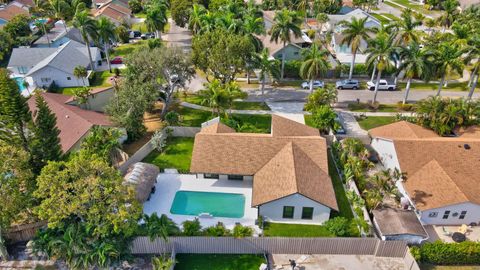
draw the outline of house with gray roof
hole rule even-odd
[[[53,83],[59,87],[66,87],[89,86],[88,78],[76,78],[73,74],[74,67],[81,66],[87,68],[89,74],[97,68],[101,63],[101,59],[100,50],[95,47],[90,47],[93,64],[91,68],[87,49],[85,45],[75,41],[71,40],[65,44],[57,48],[14,48],[7,68],[13,73],[13,77],[22,77],[34,87],[44,88],[48,87]]]

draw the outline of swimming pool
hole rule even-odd
[[[240,218],[244,216],[245,195],[241,194],[227,193],[207,192],[187,191],[177,191],[174,198],[170,211],[172,214],[187,215],[192,215],[196,216],[202,213],[208,213],[215,217]]]
[[[12,79],[14,79],[21,93],[22,92],[26,89],[25,83],[25,79],[21,77],[15,77]]]
[[[3,19],[0,18],[0,25],[3,25],[7,23],[7,21]]]

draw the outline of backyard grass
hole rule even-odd
[[[263,230],[265,236],[269,236],[296,237],[334,237],[334,235],[327,230],[325,226],[319,225],[311,225],[295,224],[273,223],[269,223],[265,223],[264,232]]]
[[[157,166],[161,169],[169,168],[173,168],[177,169],[180,173],[185,173],[189,172],[194,141],[194,138],[172,137],[167,140],[167,145],[162,153],[153,150],[142,162],[151,163]]]
[[[437,83],[412,82],[414,83],[411,83],[411,90],[422,91],[427,91],[438,90],[438,83]],[[449,91],[463,91],[467,92],[470,88],[468,86],[467,82],[462,82],[458,83],[454,82],[456,83],[448,83],[446,87],[442,87],[442,91],[446,90]],[[397,85],[401,88],[400,89],[404,90],[406,86],[406,83],[402,82],[401,82]],[[480,90],[480,85],[478,84],[477,83],[476,91]]]
[[[258,270],[262,263],[266,263],[263,255],[259,254],[258,255],[250,254],[177,254],[176,257],[177,263],[174,269],[177,270]]]
[[[339,176],[334,163],[333,158],[330,152],[328,154],[328,160],[329,172],[335,192],[336,200],[337,198],[337,203],[339,208],[339,212],[331,212],[331,218],[337,216],[341,216],[349,219],[353,219],[353,214],[351,209],[350,204],[346,196],[345,189],[344,189],[342,181]]]
[[[91,79],[89,79],[91,88],[102,87],[107,87],[111,85],[107,79],[114,75],[112,74],[107,70],[108,71],[98,71],[94,72],[94,74]],[[73,95],[73,94],[76,89],[80,89],[84,87],[82,86],[78,87],[60,87],[54,92],[59,93],[66,95]]]
[[[396,117],[392,116],[371,116],[360,119],[357,119],[358,123],[362,129],[367,130],[369,130],[373,128],[389,124],[395,122],[396,122]]]
[[[400,21],[400,18],[396,17],[395,15],[388,13],[382,13],[380,14],[388,18],[392,21]]]
[[[480,266],[476,265],[477,266],[463,266],[459,265],[445,266],[437,265],[423,264],[419,264],[420,269],[423,270],[479,270],[480,268]]]
[[[271,110],[265,102],[260,102],[240,101],[234,101],[232,105],[232,109],[239,110]],[[200,97],[201,96],[190,94],[185,97],[184,95],[180,95],[181,100],[182,100],[186,102],[194,104],[201,105],[202,101]]]
[[[145,40],[140,40],[138,41],[133,43],[123,44],[115,48],[114,49],[113,53],[111,55],[112,58],[117,56],[121,56],[124,57],[130,54],[135,50],[140,47],[146,44],[148,42]]]
[[[306,114],[304,115],[305,125],[312,127],[314,127],[313,121],[312,119],[312,115],[308,115]]]
[[[379,14],[375,13],[370,13],[370,15],[371,15],[381,22],[383,24],[387,24],[391,21],[390,20],[384,17]]]

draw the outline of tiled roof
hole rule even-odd
[[[323,204],[333,209],[337,209],[336,201],[331,180],[328,174],[327,148],[325,139],[321,137],[317,131],[313,132],[310,128],[299,127],[303,125],[276,115],[272,115],[272,134],[236,133],[220,124],[215,127],[204,127],[201,132],[196,135],[192,156],[190,171],[194,173],[205,173],[235,175],[254,175],[253,204],[260,204],[266,202],[263,196],[264,192],[271,192],[267,200],[273,200],[281,198],[289,194],[298,193]],[[286,175],[277,180],[280,174],[274,170],[277,162],[286,162],[290,169],[284,168]],[[260,186],[268,186],[267,191]]]
[[[42,92],[41,94],[47,103],[50,109],[55,115],[57,119],[57,127],[60,131],[59,138],[60,136],[60,141],[63,152],[67,152],[94,126],[113,126],[106,115],[98,112],[85,110],[73,105],[66,104],[66,103],[70,97],[66,95]],[[35,97],[33,96],[27,101],[33,116],[35,116],[36,112]]]

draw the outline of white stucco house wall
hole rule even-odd
[[[397,169],[406,175],[404,180],[397,181],[397,186],[402,196],[406,198],[422,223],[434,225],[457,225],[475,223],[480,224],[480,177],[478,173],[478,161],[480,157],[480,133],[476,134],[461,135],[457,137],[441,137],[432,131],[411,123],[403,121],[376,128],[369,131],[372,138],[371,145],[377,153],[384,167],[392,170]]]
[[[101,63],[101,59],[100,50],[95,47],[90,47],[92,57],[93,67],[90,67],[90,63],[87,49],[84,44],[71,40],[65,44],[57,48],[14,48],[7,68],[11,71],[13,77],[21,77],[33,83],[33,87],[44,88],[48,87],[53,83],[59,87],[68,87],[89,86],[88,78],[76,78],[73,74],[74,67],[81,66],[87,68],[88,74],[95,70]]]

